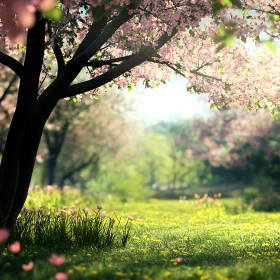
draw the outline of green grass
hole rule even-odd
[[[22,244],[23,248],[21,252],[15,256],[2,246],[0,262],[0,279],[53,279],[56,271],[63,271],[67,273],[70,279],[184,279],[214,280],[231,279],[249,280],[268,279],[275,280],[280,279],[280,213],[254,213],[250,208],[243,205],[241,200],[212,200],[207,199],[203,201],[199,200],[169,201],[151,200],[147,202],[133,202],[122,204],[113,200],[104,201],[102,210],[107,210],[107,215],[114,215],[113,211],[116,210],[118,217],[122,216],[124,221],[130,216],[134,217],[132,224],[132,234],[125,247],[117,246],[101,249],[94,246],[78,246],[74,242],[72,246],[62,247],[58,245],[54,248]],[[37,206],[50,203],[58,207],[62,200],[71,206],[73,200],[82,207],[94,209],[99,202],[86,196],[68,193],[67,197],[56,192],[51,192],[48,197],[40,197],[35,192],[26,204],[29,208],[33,202]],[[54,252],[64,255],[68,261],[58,269],[47,262],[49,255]],[[35,260],[35,268],[29,272],[22,271],[21,264],[30,260]],[[183,258],[181,262],[176,263],[175,258]]]

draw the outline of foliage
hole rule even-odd
[[[244,191],[244,199],[245,203],[250,204],[254,203],[259,197],[260,199],[260,193],[258,189],[256,188],[246,188]]]
[[[280,208],[280,197],[279,193],[277,193],[269,191],[270,192],[264,192],[254,201],[253,205],[254,209],[258,211],[271,212],[279,212]]]

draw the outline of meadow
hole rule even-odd
[[[145,201],[134,201],[123,203],[111,197],[104,198],[102,203],[87,194],[69,190],[61,192],[53,189],[46,190],[38,189],[31,192],[25,206],[28,212],[33,206],[38,214],[38,207],[44,206],[40,213],[45,217],[50,217],[45,223],[37,224],[33,221],[40,230],[30,227],[28,232],[23,234],[23,227],[17,234],[21,241],[21,251],[16,254],[7,249],[7,243],[0,245],[0,279],[55,279],[56,272],[64,272],[63,277],[67,274],[69,279],[173,279],[224,280],[228,279],[251,280],[255,279],[274,280],[280,279],[280,213],[266,213],[254,212],[250,206],[244,204],[241,199],[227,199],[203,196],[189,199],[184,197],[177,200],[162,200],[152,199]],[[76,219],[77,224],[65,223],[69,217],[66,213],[74,209],[83,217],[88,215],[88,222],[99,229],[99,241],[91,240],[90,229],[80,225],[82,219]],[[63,219],[66,226],[79,230],[73,239],[61,238]],[[51,261],[50,256],[55,253],[66,258],[60,264]],[[52,222],[57,220],[57,224],[53,228],[59,227],[60,231],[50,231]],[[34,267],[28,271],[22,264],[34,263]],[[38,239],[39,235],[43,236],[45,241]],[[20,219],[24,220],[24,210]],[[95,225],[101,220],[106,222]],[[62,214],[57,219],[57,212]]]

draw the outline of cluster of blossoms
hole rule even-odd
[[[156,49],[164,33],[170,37],[165,44],[156,51],[152,58],[110,81],[121,89],[143,82],[147,87],[153,87],[168,81],[175,72],[184,76],[188,82],[188,89],[200,93],[207,93],[210,101],[218,107],[228,107],[232,104],[250,109],[261,108],[274,112],[280,106],[280,96],[279,92],[280,80],[277,67],[274,62],[280,54],[261,51],[253,53],[246,50],[246,46],[242,41],[249,37],[256,39],[261,32],[265,31],[270,33],[273,38],[278,36],[280,26],[278,1],[240,1],[243,13],[236,13],[232,5],[214,14],[211,1],[201,0],[148,1],[116,0],[112,1],[104,0],[88,0],[72,1],[68,0],[59,2],[59,7],[64,13],[63,19],[58,23],[49,20],[46,29],[46,43],[45,61],[55,68],[43,67],[41,80],[40,93],[46,88],[43,84],[47,75],[50,81],[55,78],[56,61],[53,48],[58,43],[65,61],[70,61],[78,47],[85,38],[91,24],[103,16],[107,17],[108,24],[122,12],[126,9],[128,20],[121,25],[108,40],[104,46],[94,55],[93,60],[110,60],[135,54],[141,52],[149,52],[151,48]],[[36,8],[43,12],[53,7],[57,2],[53,0],[27,0],[7,1],[1,0],[0,4],[3,8],[0,13],[2,24],[0,28],[0,39],[5,37],[5,49],[10,54],[19,54],[19,48],[11,41],[15,34],[24,28],[33,26]],[[233,38],[242,39],[231,48],[224,48],[217,53],[217,42],[224,42],[218,38]],[[110,64],[99,67],[88,68],[88,74],[93,78],[109,72],[112,67]],[[106,88],[102,84],[98,89],[88,90],[93,98]],[[99,7],[104,7],[104,14],[98,15],[101,11]],[[5,28],[10,31],[5,33]],[[82,95],[78,95],[79,101]],[[8,39],[6,34],[10,34]]]
[[[254,154],[262,149],[265,151],[266,157],[269,160],[278,154],[279,147],[274,142],[279,137],[275,123],[268,112],[260,112],[248,114],[246,110],[237,109],[224,112],[216,111],[216,116],[207,121],[200,119],[196,120],[194,127],[199,133],[199,139],[202,144],[199,151],[197,150],[197,155],[204,159],[207,159],[213,167],[219,167],[221,166],[228,169],[238,166],[245,166],[250,163],[250,159]]]

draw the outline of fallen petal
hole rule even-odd
[[[34,263],[35,262],[31,261],[27,264],[22,264],[22,269],[25,271],[31,271],[34,267]]]
[[[15,254],[20,252],[21,248],[20,242],[19,241],[15,241],[15,242],[11,244],[8,248],[10,251],[10,252]]]

